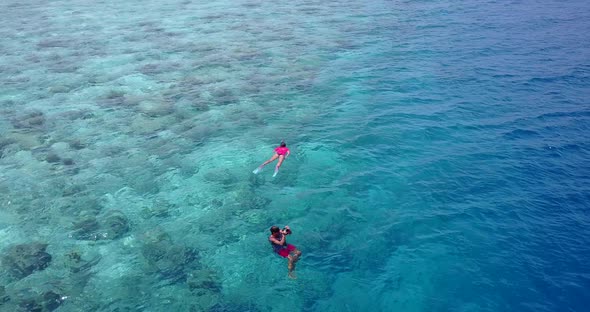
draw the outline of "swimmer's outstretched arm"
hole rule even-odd
[[[282,235],[282,236],[281,240],[277,240],[276,238],[272,237],[269,239],[274,243],[280,245],[284,245],[286,239],[286,235]]]

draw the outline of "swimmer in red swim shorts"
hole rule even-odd
[[[269,163],[272,162],[278,158],[278,162],[276,166],[275,165],[275,170],[273,176],[274,177],[276,176],[278,172],[280,167],[285,159],[290,155],[290,150],[286,146],[286,142],[282,141],[279,147],[275,148],[275,154],[268,160],[262,164],[252,172],[256,174],[261,171],[263,167]]]
[[[268,239],[272,246],[275,253],[279,255],[284,258],[288,258],[288,269],[289,271],[288,276],[293,279],[297,279],[294,273],[295,265],[301,255],[301,251],[300,251],[293,245],[287,244],[286,240],[286,236],[292,233],[289,226],[285,226],[283,230],[276,226],[272,226],[270,229],[271,234]]]

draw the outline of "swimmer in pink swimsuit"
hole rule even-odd
[[[276,176],[278,172],[280,167],[285,159],[290,155],[290,150],[286,146],[286,142],[282,141],[279,147],[275,148],[275,153],[272,157],[257,168],[253,171],[254,175],[261,171],[264,166],[271,162],[272,162],[278,158],[278,162],[276,166],[275,165],[275,170],[273,176],[274,177]]]

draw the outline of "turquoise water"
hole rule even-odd
[[[585,1],[316,1],[82,1],[5,1],[0,4],[0,163],[0,311],[380,311],[585,311],[590,301],[590,229],[590,140],[590,11]],[[273,254],[267,240],[269,226],[287,224],[294,230],[288,241],[303,251],[295,280],[288,279],[286,261]],[[293,153],[273,180],[271,165],[258,175],[251,173],[283,138]]]

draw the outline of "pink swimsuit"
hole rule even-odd
[[[275,147],[275,152],[279,155],[286,155],[289,151],[290,150],[286,147],[277,147],[276,149]]]

